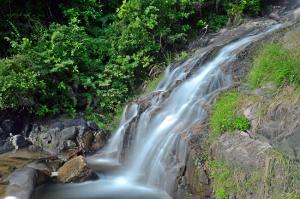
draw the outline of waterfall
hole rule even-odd
[[[155,91],[145,98],[147,102],[146,106],[140,101],[133,102],[126,106],[119,127],[107,146],[97,155],[90,158],[89,162],[101,164],[104,162],[125,163],[123,168],[114,173],[101,175],[99,181],[84,183],[90,187],[93,186],[94,190],[83,185],[73,185],[73,192],[72,197],[67,197],[63,195],[66,191],[59,192],[56,187],[56,193],[60,193],[61,198],[78,198],[81,192],[89,192],[83,196],[86,198],[131,198],[170,198],[176,187],[176,179],[185,167],[187,156],[187,139],[189,136],[189,129],[194,125],[203,122],[207,118],[208,114],[206,106],[211,104],[213,97],[222,89],[232,86],[234,82],[231,72],[233,62],[237,59],[237,55],[253,42],[262,38],[267,34],[279,28],[280,24],[274,26],[257,34],[250,34],[241,39],[237,40],[226,45],[219,49],[216,55],[211,59],[207,60],[203,60],[205,55],[209,54],[209,48],[205,51],[196,52],[192,57],[179,64],[171,65],[166,69],[165,78],[160,82]],[[148,188],[155,189],[158,194],[153,194]],[[137,193],[142,193],[143,195],[136,197]],[[72,185],[64,185],[71,189]],[[58,194],[51,196],[58,198]],[[49,192],[48,199],[51,195]]]

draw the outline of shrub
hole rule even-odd
[[[220,29],[225,26],[228,21],[228,16],[224,15],[210,15],[208,19],[209,23],[208,28],[212,31],[216,31]]]
[[[10,59],[6,59],[0,60],[0,109],[21,109],[30,107],[34,106],[35,102],[35,94],[38,90],[43,89],[45,85],[43,81],[39,80],[40,74],[37,72],[31,70],[32,67],[34,67],[34,64],[30,58],[26,56],[17,55]]]
[[[262,3],[261,0],[228,0],[224,2],[224,5],[226,9],[228,16],[235,22],[239,22],[241,19],[243,14],[251,15],[252,16],[256,16],[260,12],[262,7]]]

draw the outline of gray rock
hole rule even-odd
[[[6,190],[6,195],[9,196],[14,196],[21,199],[30,199],[30,198],[35,187],[37,183],[38,173],[35,169],[27,167],[19,169],[18,169],[13,172],[8,178],[8,182],[9,184]]]
[[[6,195],[9,196],[13,196],[18,198],[19,199],[30,199],[34,190],[36,186],[41,184],[44,183],[51,173],[48,167],[44,163],[37,161],[36,161],[29,164],[22,168],[15,170],[6,180],[8,184],[7,188],[6,189]]]
[[[280,17],[278,13],[279,12],[273,12],[268,16],[272,19],[278,21],[280,21]]]
[[[215,159],[222,160],[242,167],[248,169],[254,169],[263,167],[265,163],[265,159],[267,156],[268,151],[272,148],[269,144],[261,141],[250,138],[248,134],[241,132],[235,132],[232,134],[227,133],[221,136],[217,142],[211,147],[212,154]]]
[[[95,123],[85,121],[84,119],[80,118],[81,119],[65,120],[59,121],[55,121],[47,125],[35,125],[29,136],[30,141],[36,146],[40,147],[49,152],[56,155],[64,151],[71,149],[76,149],[81,150],[84,152],[92,150],[96,150],[103,146],[103,142],[106,142],[106,137],[99,141],[99,136],[94,136],[101,132],[106,135],[105,131],[101,130]],[[92,145],[99,142],[98,147]]]

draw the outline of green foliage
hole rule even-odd
[[[234,129],[241,130],[241,131],[245,131],[249,129],[250,129],[251,125],[248,119],[244,116],[239,116],[237,117],[236,117],[233,126],[234,124]]]
[[[300,59],[297,55],[297,50],[289,51],[291,50],[284,49],[282,45],[278,43],[270,43],[263,47],[263,49],[259,51],[258,56],[255,58],[252,70],[250,72],[248,78],[248,82],[251,87],[255,88],[259,87],[268,82],[272,82],[280,86],[286,83],[291,84],[295,83],[296,84],[300,84],[300,71],[299,67]]]
[[[216,195],[218,199],[229,199],[229,197],[228,192],[227,194],[223,188],[220,188],[216,190]]]
[[[239,22],[241,19],[243,14],[247,14],[253,16],[257,15],[261,11],[262,5],[262,4],[261,0],[228,0],[224,2],[228,15],[233,21],[235,23]]]
[[[238,114],[238,109],[243,99],[243,97],[240,93],[236,92],[230,92],[225,94],[218,98],[216,103],[213,109],[212,113],[210,117],[210,125],[212,132],[213,136],[218,136],[222,134],[223,132],[228,131],[232,132],[230,131],[238,130],[245,131],[249,129],[250,127],[250,123],[246,117],[240,114]]]
[[[225,26],[228,21],[228,16],[224,15],[210,15],[208,19],[209,21],[209,23],[208,28],[212,31],[216,31],[220,29]]]
[[[186,59],[190,54],[184,52],[174,57],[175,52],[180,52],[191,34],[192,30],[200,30],[206,26],[213,32],[224,26],[229,19],[225,14],[229,4],[238,5],[244,2],[230,0],[222,2],[213,0],[151,0],[147,1],[135,0],[126,1],[116,0],[109,1],[83,0],[66,1],[60,0],[51,1],[47,0],[28,0],[24,5],[16,0],[3,0],[0,10],[6,20],[0,22],[0,55],[8,57],[0,61],[0,78],[2,87],[0,91],[0,110],[9,108],[17,110],[25,108],[42,117],[47,115],[64,114],[69,114],[73,115],[79,112],[85,112],[87,116],[99,123],[112,121],[113,115],[124,102],[134,94],[136,89],[145,79],[149,79],[148,74],[152,67],[166,57],[169,61]],[[238,118],[235,129],[246,129],[245,121]],[[250,0],[243,6],[243,11],[251,10],[253,6]],[[154,80],[153,86],[158,83]]]
[[[29,57],[25,56],[18,55],[10,59],[6,59],[0,60],[0,109],[9,109],[30,107],[34,105],[35,101],[35,97],[34,93],[40,89],[43,89],[45,85],[43,81],[39,80],[40,74],[37,72],[31,70],[29,66],[34,67],[34,64]]]

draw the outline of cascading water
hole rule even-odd
[[[206,105],[211,103],[211,101],[217,92],[224,88],[231,86],[233,82],[230,72],[224,73],[223,70],[227,71],[231,69],[232,62],[236,59],[236,55],[253,42],[263,37],[270,32],[280,27],[276,25],[271,28],[258,34],[249,35],[244,38],[231,43],[221,48],[214,58],[200,66],[200,61],[207,52],[200,53],[196,53],[190,58],[176,67],[168,66],[165,79],[160,83],[155,91],[148,97],[147,106],[143,106],[138,103],[131,103],[126,108],[119,128],[107,146],[95,156],[88,158],[88,162],[94,167],[100,166],[97,171],[103,170],[103,165],[107,164],[107,167],[119,165],[121,159],[126,165],[114,172],[99,173],[100,179],[95,181],[71,185],[55,185],[39,191],[36,198],[50,199],[54,198],[59,199],[79,198],[92,199],[115,199],[126,198],[130,199],[139,198],[148,199],[170,198],[174,192],[176,179],[186,164],[187,152],[187,144],[185,138],[189,136],[188,129],[194,125],[203,122],[207,117]]]

